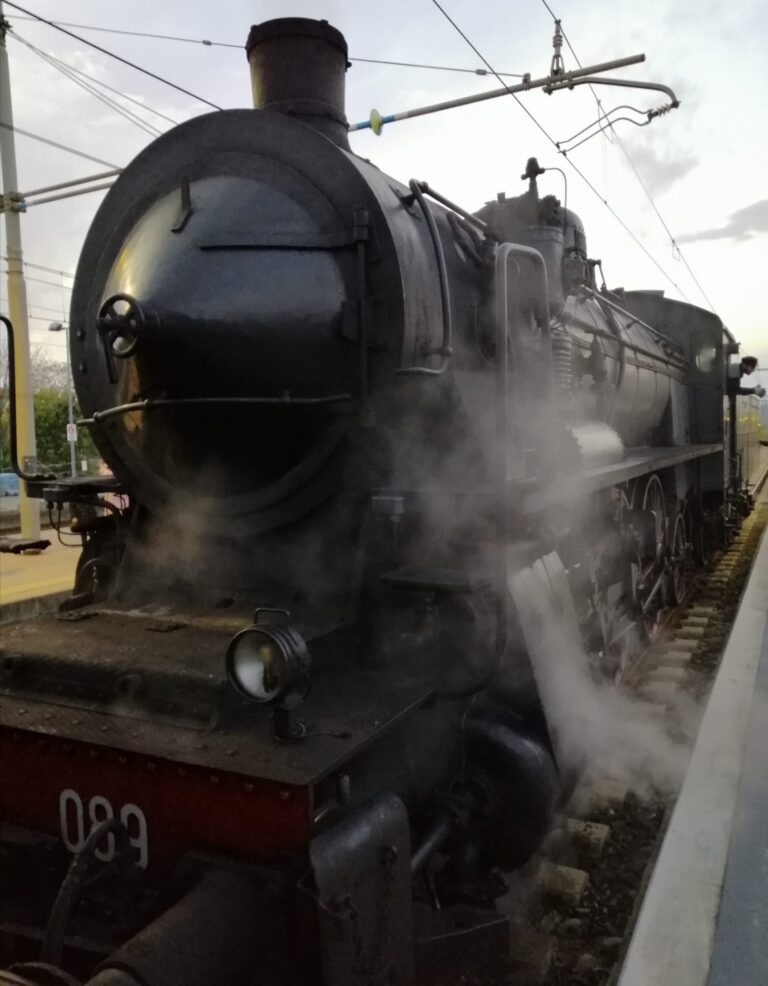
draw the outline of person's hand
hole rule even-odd
[[[757,386],[754,390],[755,394],[760,398],[762,398],[765,396],[766,392],[765,388],[761,386]]]

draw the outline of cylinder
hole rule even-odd
[[[345,113],[345,74],[348,66],[346,41],[341,33],[326,22],[303,18],[278,18],[252,27],[246,45],[246,50],[250,67],[254,108],[267,109],[292,116],[319,131],[345,149],[349,150],[347,133],[348,123]]]
[[[244,982],[254,982],[279,960],[284,920],[282,906],[269,886],[233,871],[212,870],[183,898],[106,960],[87,986],[170,986],[177,983],[186,986],[239,986]]]

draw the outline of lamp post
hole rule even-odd
[[[73,407],[73,387],[69,349],[68,343],[66,349],[67,371],[68,422],[67,435],[70,448],[70,468],[72,478],[76,477],[77,472],[76,465],[76,452],[75,448],[76,440],[76,429],[74,424]],[[56,332],[65,331],[67,328],[66,324],[59,322],[51,322],[49,326],[49,331]]]

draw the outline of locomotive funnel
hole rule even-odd
[[[348,122],[345,113],[345,73],[348,66],[346,41],[341,33],[326,22],[303,18],[278,18],[252,27],[245,47],[250,66],[254,108],[268,109],[294,117],[317,130],[346,150],[350,150],[347,136]]]

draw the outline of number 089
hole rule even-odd
[[[145,869],[148,862],[148,835],[146,818],[142,810],[134,804],[124,804],[117,813],[107,798],[97,795],[93,797],[85,804],[79,794],[72,789],[65,789],[60,793],[59,802],[60,832],[62,840],[67,849],[74,853],[81,852],[92,830],[104,822],[117,817],[127,831],[129,844],[138,851],[137,865]],[[110,832],[100,842],[94,852],[95,858],[108,863],[114,858],[116,847],[115,834]]]

